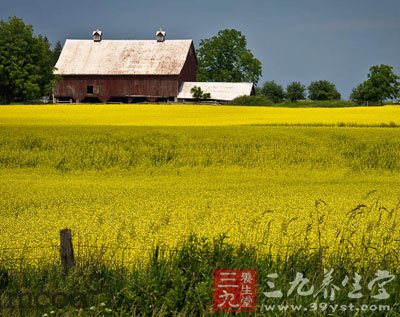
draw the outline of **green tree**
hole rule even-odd
[[[320,81],[311,82],[307,89],[308,89],[309,95],[309,99],[314,100],[338,100],[342,99],[340,94],[337,90],[334,84],[328,81],[324,80],[318,80]]]
[[[255,87],[255,95],[258,96],[263,96],[262,91],[262,87],[256,86]]]
[[[55,46],[54,47],[52,51],[53,59],[53,60],[54,66],[58,60],[62,50],[62,45],[60,41],[57,41]]]
[[[388,99],[394,99],[399,96],[400,88],[400,83],[399,81],[400,77],[395,74],[391,66],[380,64],[382,65],[376,65],[371,67],[368,76],[367,84],[365,85],[366,95],[371,99],[379,100],[383,105],[383,100]]]
[[[211,94],[210,93],[206,93],[202,91],[201,87],[195,86],[191,88],[191,93],[193,97],[193,98],[198,99],[209,99],[211,98]]]
[[[360,104],[368,104],[368,102],[375,102],[380,101],[382,106],[384,99],[394,99],[400,97],[400,85],[399,76],[395,74],[392,67],[387,65],[377,65],[371,67],[368,75],[368,79],[353,89],[351,94],[350,99]]]
[[[359,85],[352,89],[352,91],[350,95],[350,100],[357,103],[358,104],[362,104],[366,101],[365,96],[365,92],[364,83],[359,84]]]
[[[46,95],[50,94],[54,83],[53,68],[53,57],[48,39],[40,35],[37,36],[33,35],[33,27],[25,24],[20,18],[12,17],[6,22],[0,20],[0,103],[6,103],[37,99],[42,95]]]
[[[276,81],[269,81],[265,82],[261,90],[263,95],[275,103],[279,103],[282,102],[285,97],[285,93],[283,87],[275,82]]]
[[[287,85],[286,93],[286,97],[292,102],[296,102],[299,100],[304,100],[306,97],[305,90],[306,92],[306,87],[299,82],[293,82]]]
[[[369,81],[364,81],[364,82],[358,85],[357,87],[353,88],[353,89],[350,95],[350,100],[357,103],[358,104],[367,104],[372,101],[373,102],[375,102],[379,100],[371,94],[372,92],[371,82]]]
[[[249,49],[247,49],[247,41],[245,36],[239,31],[232,29],[226,29],[218,32],[217,35],[209,39],[205,39],[201,40],[197,53],[198,61],[198,68],[197,79],[200,81],[223,82],[252,82],[255,84],[258,82],[262,72],[261,62],[255,58]]]

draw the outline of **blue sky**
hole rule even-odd
[[[387,64],[393,66],[396,73],[400,75],[400,0],[250,0],[246,1],[226,0],[198,0],[188,1],[172,0],[168,1],[100,0],[95,1],[81,0],[58,1],[52,0],[0,0],[0,19],[5,20],[14,15],[33,25],[35,33],[46,35],[53,44],[59,40],[63,42],[66,38],[90,38],[92,31],[97,27],[103,30],[105,39],[148,39],[154,37],[154,32],[160,27],[165,28],[169,39],[193,39],[197,48],[201,39],[213,36],[221,29],[232,28],[239,30],[247,37],[248,47],[263,64],[263,75],[258,85],[268,80],[273,80],[285,86],[292,81],[300,81],[307,86],[312,81],[323,79],[334,82],[345,100],[349,97],[350,90],[366,78],[370,67],[377,64]]]

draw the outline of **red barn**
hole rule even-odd
[[[191,82],[196,81],[196,71],[197,61],[192,40],[166,40],[164,31],[157,32],[155,40],[102,40],[102,31],[96,30],[93,34],[93,40],[66,40],[65,44],[56,66],[55,73],[63,78],[54,89],[54,101],[59,102],[67,101],[78,102],[122,102],[167,101],[176,99],[183,82]]]

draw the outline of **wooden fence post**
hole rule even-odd
[[[73,252],[72,238],[72,234],[70,229],[64,229],[60,231],[60,249],[61,261],[64,272],[67,273],[69,269],[70,269],[75,266],[74,251]]]

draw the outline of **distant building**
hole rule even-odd
[[[53,96],[54,102],[123,103],[146,102],[187,101],[194,100],[191,90],[194,86],[200,87],[204,93],[210,93],[210,101],[226,102],[243,95],[253,95],[255,92],[253,83],[226,83],[196,82],[196,71],[197,61],[194,46],[192,40],[167,40],[165,31],[161,30],[156,32],[155,40],[104,40],[102,31],[98,29],[92,33],[92,40],[77,40],[67,39],[55,67],[55,73],[63,79],[55,85]]]
[[[63,78],[56,86],[54,90],[54,97],[56,101],[91,102],[119,102],[166,101],[175,99],[183,82],[196,80],[196,69],[197,61],[192,40],[166,40],[166,33],[161,30],[156,33],[156,40],[102,40],[103,33],[97,29],[93,34],[93,40],[73,40],[67,39],[55,68],[55,73]]]

